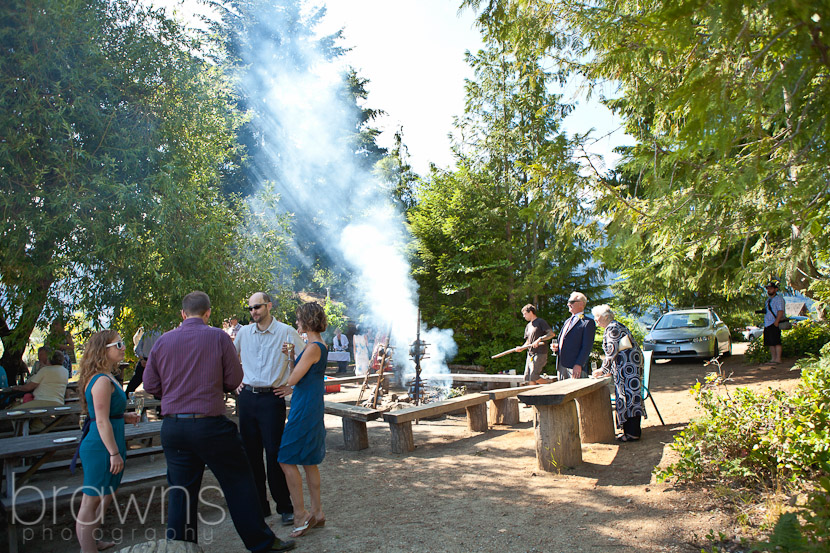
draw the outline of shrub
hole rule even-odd
[[[802,361],[795,367],[802,370],[801,383],[795,392],[770,391],[758,393],[742,388],[735,390],[734,395],[717,393],[709,379],[705,385],[699,383],[692,389],[705,414],[677,435],[671,447],[679,454],[679,460],[656,473],[658,480],[684,481],[709,478],[768,489],[777,485],[794,494],[805,493],[807,498],[797,511],[805,523],[793,533],[791,516],[785,524],[777,525],[769,544],[781,545],[780,541],[803,535],[812,546],[826,546],[830,537],[830,399],[830,343],[822,348],[820,357]]]
[[[817,356],[824,345],[830,342],[830,326],[827,322],[803,321],[792,328],[782,332],[782,351],[783,357],[800,358],[811,355]],[[747,362],[758,363],[769,361],[770,357],[768,348],[763,346],[763,337],[759,337],[752,341],[747,349],[745,357]]]

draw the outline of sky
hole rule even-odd
[[[342,28],[344,39],[341,45],[350,49],[341,62],[356,68],[360,77],[369,79],[367,107],[386,112],[374,125],[383,131],[378,141],[382,146],[391,146],[397,129],[402,128],[411,163],[417,173],[425,176],[431,163],[443,168],[452,168],[453,160],[449,135],[453,128],[453,118],[463,113],[465,79],[473,77],[472,69],[464,62],[465,51],[477,51],[482,45],[479,32],[474,26],[474,14],[469,10],[458,12],[459,0],[315,0],[314,4],[327,6],[327,15],[319,30],[326,34]],[[603,158],[602,166],[611,168],[618,158],[611,150],[618,145],[631,142],[620,128],[620,121],[596,101],[586,101],[577,85],[572,84],[564,92],[564,102],[577,101],[578,107],[564,122],[565,131],[570,135],[595,129],[595,136],[604,138],[593,144],[589,151]],[[202,9],[194,0],[151,0],[155,5],[174,6],[179,16],[187,20],[192,11]]]

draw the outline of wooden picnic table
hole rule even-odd
[[[564,467],[572,467],[582,463],[581,442],[593,443],[614,441],[614,428],[610,400],[610,391],[614,380],[610,377],[597,378],[569,379],[521,392],[517,396],[519,400],[534,407],[537,461],[541,469],[551,472],[559,471]],[[579,406],[577,415],[577,402]]]
[[[29,436],[30,432],[30,424],[33,419],[51,416],[56,417],[39,433],[47,433],[61,424],[71,416],[81,415],[81,406],[79,402],[73,402],[62,406],[44,407],[27,409],[24,404],[20,407],[0,412],[0,421],[11,421],[15,429],[15,435]],[[160,405],[160,401],[150,398],[144,400],[145,408],[142,413],[142,423],[147,421],[147,410],[152,409]],[[128,401],[127,406],[128,411],[135,411],[135,403]]]
[[[80,474],[75,476],[74,484],[57,486],[42,490],[33,485],[23,486],[41,468],[58,452],[74,452],[81,437],[81,430],[65,431],[0,439],[0,458],[5,485],[0,496],[0,505],[6,511],[5,515],[8,531],[9,553],[18,552],[17,523],[16,514],[18,510],[32,504],[37,508],[44,508],[58,499],[70,497],[76,494],[79,487]],[[125,438],[128,443],[135,440],[145,440],[149,443],[155,437],[160,435],[162,421],[125,425]],[[164,476],[167,465],[155,466],[143,472],[128,471],[121,484],[149,481]],[[140,450],[128,450],[127,455],[147,453],[152,454],[161,447],[146,447]],[[27,459],[34,460],[27,467],[26,463]],[[68,460],[52,464],[68,464]]]
[[[81,433],[79,429],[75,430],[25,436],[10,437],[0,440],[0,458],[3,462],[3,473],[5,481],[5,487],[1,495],[3,499],[14,497],[16,486],[24,483],[47,461],[59,451],[73,451],[77,448]],[[125,438],[127,442],[131,440],[152,438],[160,434],[162,421],[140,423],[139,425],[125,424]],[[27,471],[21,475],[13,476],[14,468],[22,463],[22,459],[35,456],[35,461]]]

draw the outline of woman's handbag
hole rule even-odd
[[[626,334],[620,339],[619,346],[619,351],[623,351],[625,350],[632,349],[633,347],[632,343],[628,335]]]

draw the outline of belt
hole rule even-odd
[[[196,419],[207,418],[209,415],[201,414],[172,414],[168,415],[164,415],[164,418],[175,419]]]
[[[247,384],[243,384],[242,389],[250,391],[253,393],[272,393],[276,389],[272,387],[255,387]]]

